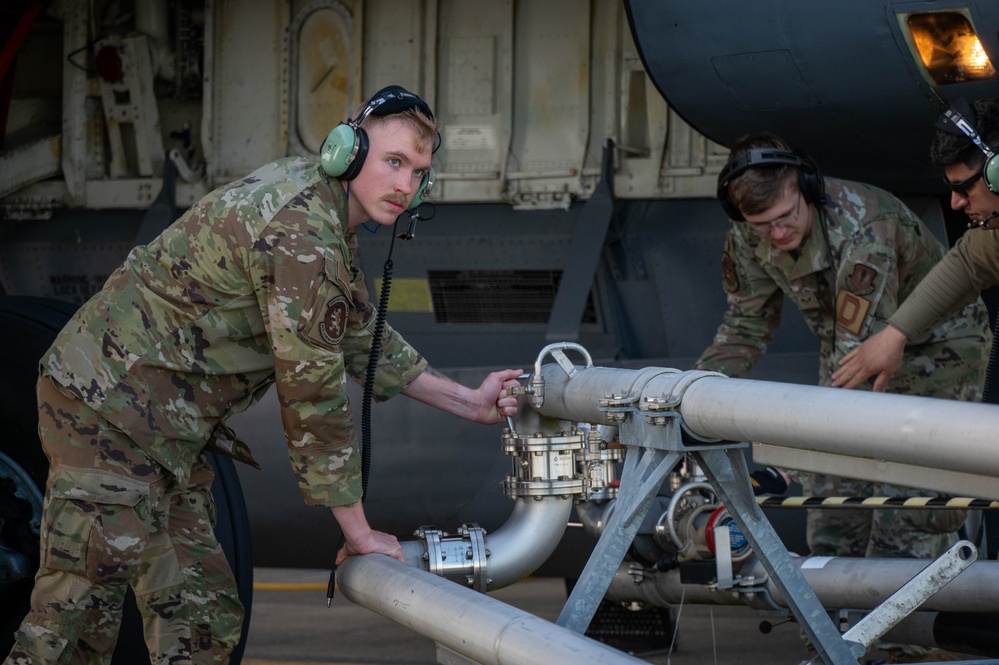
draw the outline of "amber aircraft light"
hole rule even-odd
[[[937,85],[996,79],[997,73],[982,45],[968,15],[961,11],[939,12],[910,14],[905,21],[920,62],[929,78]]]

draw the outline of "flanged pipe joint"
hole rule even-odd
[[[432,527],[423,527],[416,531],[417,540],[401,544],[408,563],[481,592],[501,588],[527,576],[545,561],[561,540],[575,499],[584,497],[590,484],[589,477],[577,473],[577,457],[584,457],[588,449],[587,431],[572,429],[549,436],[538,433],[525,436],[504,428],[502,438],[503,450],[513,458],[513,472],[503,481],[506,496],[517,501],[511,518],[495,533],[489,534],[477,524],[463,524],[455,537]]]
[[[421,556],[425,568],[432,573],[484,593],[492,581],[486,574],[487,562],[492,553],[485,546],[485,531],[476,524],[461,525],[457,537],[451,537],[447,533],[431,527],[421,527],[414,534],[423,545],[424,549]]]
[[[606,490],[606,484],[614,478],[613,463],[620,457],[607,454],[598,430],[588,427],[558,426],[558,431],[518,434],[512,425],[502,431],[502,445],[504,452],[512,457],[513,472],[504,480],[505,495],[516,502],[512,516],[496,532],[489,534],[477,524],[463,524],[455,537],[432,527],[422,527],[415,532],[416,540],[402,543],[403,553],[407,563],[481,592],[501,588],[530,575],[550,556],[562,539],[575,498],[584,499],[593,492]],[[548,345],[539,355],[534,374],[526,392],[539,400],[543,399],[544,386],[540,374],[542,359],[551,354],[566,372],[573,369],[562,351],[568,349],[578,351],[592,368],[592,361],[584,348],[571,343]]]

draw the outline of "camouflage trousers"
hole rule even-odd
[[[914,510],[899,509],[857,510],[835,508],[808,510],[805,537],[813,554],[831,556],[903,557],[929,558],[938,556],[957,540],[957,532],[967,517],[967,511],[950,509]],[[967,334],[960,339],[920,347],[909,351],[905,359],[908,371],[897,373],[890,388],[894,393],[980,403],[991,339],[983,307],[976,309],[981,320],[968,318]],[[788,471],[801,484],[805,496],[935,496],[934,492],[916,490],[822,474]],[[827,345],[823,345],[823,355],[820,361],[820,385],[830,385],[833,364]]]
[[[881,509],[875,510],[864,509],[858,510],[834,508],[807,511],[806,538],[811,554],[824,556],[936,558],[957,541],[956,532],[966,520],[966,510]],[[794,476],[803,485],[803,494],[807,496],[924,496],[925,492],[877,483],[815,473],[795,472]]]
[[[125,436],[79,400],[64,396],[46,376],[38,381],[39,432],[50,466],[42,518],[40,564],[31,598],[31,608],[16,635],[16,642],[4,665],[109,663],[116,643],[127,587],[132,587],[142,617],[145,639],[153,665],[227,662],[240,637],[243,617],[235,580],[213,530],[215,509],[210,490],[214,474],[204,455],[195,463],[190,482],[183,486]]]

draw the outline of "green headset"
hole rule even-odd
[[[411,108],[416,108],[431,119],[435,118],[428,104],[416,95],[399,86],[393,85],[379,90],[368,102],[356,119],[349,119],[339,124],[330,131],[320,150],[320,160],[323,171],[329,176],[348,181],[356,178],[360,172],[369,150],[369,143],[366,131],[360,126],[369,115],[382,116],[399,113]],[[431,166],[425,175],[408,208],[413,211],[424,201],[432,189],[435,181],[435,172]]]
[[[994,193],[999,194],[999,159],[994,151],[984,142],[977,129],[974,109],[967,101],[961,98],[945,111],[936,126],[949,132],[946,127],[946,121],[950,121],[954,126],[983,152],[986,157],[981,169],[982,178],[989,189]],[[963,113],[959,108],[963,106]]]

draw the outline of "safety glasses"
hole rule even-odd
[[[979,180],[984,173],[980,170],[968,178],[958,182],[953,182],[949,180],[944,175],[944,183],[954,192],[964,199],[969,197],[968,189],[973,186],[975,182]]]

